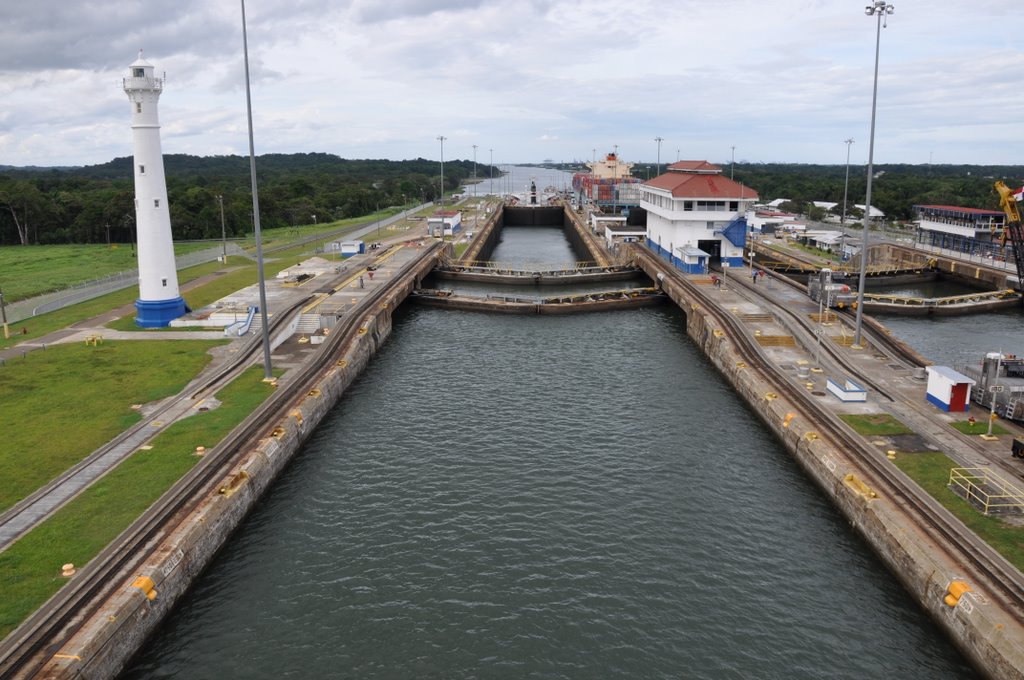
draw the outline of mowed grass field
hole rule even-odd
[[[0,450],[0,512],[36,490],[140,419],[140,413],[131,406],[151,402],[177,393],[210,362],[209,349],[223,342],[204,340],[154,341],[105,342],[97,346],[78,344],[56,345],[7,362],[0,370],[0,397],[5,423],[4,444]]]
[[[47,520],[0,553],[0,640],[68,581],[61,575],[61,565],[67,563],[82,567],[140,515],[200,459],[195,455],[196,445],[214,446],[273,392],[274,388],[263,382],[262,367],[253,367],[219,392],[220,407],[173,423],[152,441],[152,449],[137,451]]]
[[[130,244],[87,244],[89,245],[7,246],[0,247],[0,287],[8,303],[42,294],[136,268],[137,262]],[[212,247],[207,243],[190,243],[175,245],[176,255]]]

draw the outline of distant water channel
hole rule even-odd
[[[680,311],[665,307],[569,317],[484,315],[427,308],[399,309],[393,336],[127,673],[126,678],[312,677],[363,678],[922,678],[975,677],[942,635],[686,337]],[[505,244],[532,250],[510,229]]]

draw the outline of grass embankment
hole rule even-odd
[[[0,397],[7,426],[0,455],[0,512],[40,487],[139,420],[141,415],[130,406],[158,400],[177,393],[212,359],[206,352],[218,341],[106,342],[94,347],[80,344],[57,345],[8,362],[0,371]]]
[[[979,536],[1019,569],[1024,570],[1024,529],[1007,524],[997,517],[985,515],[948,488],[950,469],[960,466],[942,452],[898,452],[894,464]],[[907,434],[913,432],[894,417],[884,414],[841,416],[854,430],[865,436],[877,436]],[[987,431],[987,425],[974,425],[982,431]],[[970,425],[966,421],[954,425]]]
[[[2,286],[5,300],[9,303],[50,292],[136,268],[138,262],[130,244],[78,244],[80,245],[8,246],[0,247],[0,270],[3,274]],[[175,254],[179,255],[211,247],[214,243],[175,244]]]
[[[197,446],[213,447],[272,393],[273,388],[262,381],[263,367],[254,367],[216,394],[221,403],[217,409],[194,415],[171,425],[151,442],[152,450],[136,452],[49,519],[0,554],[0,640],[67,582],[60,574],[62,564],[69,563],[82,567],[128,526],[200,459],[194,454]]]

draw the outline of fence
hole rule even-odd
[[[73,285],[61,290],[30,298],[6,305],[6,313],[9,324],[13,324],[23,320],[133,286],[138,284],[138,270],[134,269],[113,274],[103,278]],[[181,269],[217,260],[223,253],[222,243],[214,247],[181,255],[176,258],[176,269]],[[244,250],[235,243],[229,243],[227,247],[229,255],[239,255],[248,257]]]

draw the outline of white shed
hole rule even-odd
[[[926,371],[928,376],[927,387],[927,400],[942,410],[949,412],[965,412],[969,409],[971,387],[977,382],[973,379],[945,366],[927,366]]]

